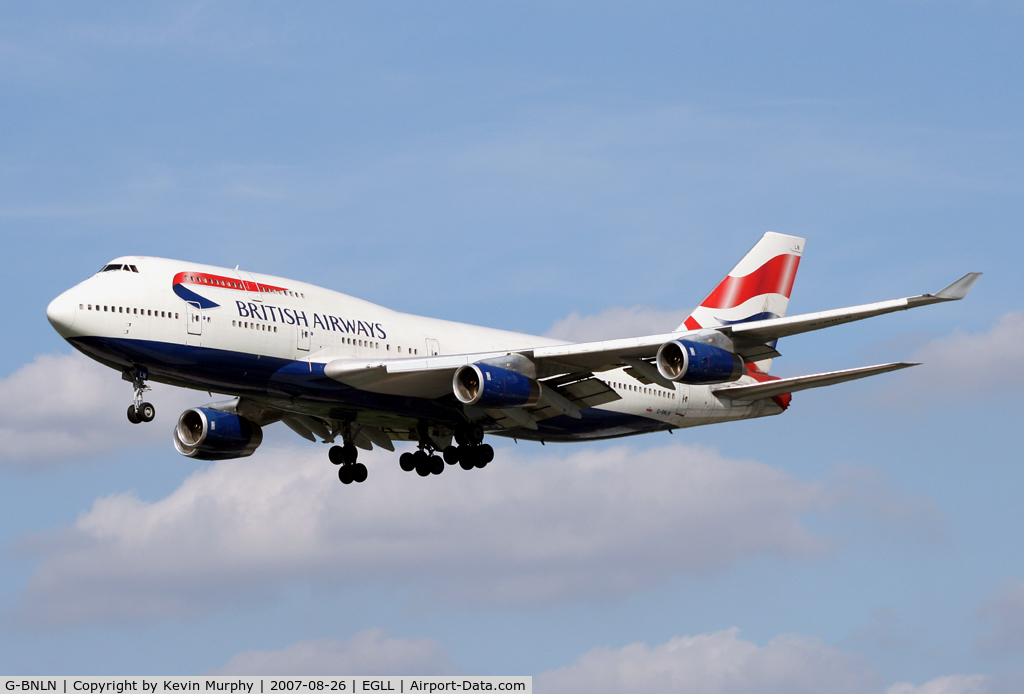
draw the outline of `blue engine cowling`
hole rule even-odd
[[[744,372],[743,361],[737,355],[715,346],[682,340],[673,340],[662,345],[657,354],[656,362],[659,372],[667,379],[689,384],[710,384],[727,382],[737,380]]]
[[[174,430],[174,444],[179,453],[188,457],[204,460],[218,460],[250,456],[262,442],[263,435],[261,427],[238,415],[208,408],[193,408],[182,413]]]
[[[479,363],[462,366],[455,373],[453,379],[453,390],[456,397],[462,403],[483,408],[499,408],[531,406],[540,400],[540,385],[534,380],[517,372],[486,364]]]

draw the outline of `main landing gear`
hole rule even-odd
[[[329,459],[334,464],[340,466],[338,472],[339,479],[343,484],[362,483],[367,479],[368,471],[365,465],[357,462],[358,450],[352,442],[348,441],[341,446],[332,446],[329,451]]]
[[[400,467],[407,472],[416,471],[419,476],[439,475],[444,471],[445,463],[452,465],[457,463],[465,470],[484,467],[495,458],[493,448],[487,444],[482,444],[484,433],[479,425],[475,424],[456,430],[455,434],[456,446],[447,446],[439,456],[428,440],[421,440],[418,451],[403,453],[400,457]]]
[[[147,376],[146,372],[141,369],[137,369],[132,380],[134,391],[134,397],[133,404],[128,407],[127,414],[127,418],[131,423],[136,424],[143,422],[151,422],[155,417],[155,408],[151,403],[143,402],[143,395],[145,391],[150,390],[145,384]]]

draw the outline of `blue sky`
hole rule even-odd
[[[70,6],[7,3],[0,11],[0,224],[5,242],[6,339],[0,346],[0,672],[59,674],[186,673],[259,669],[534,674],[540,691],[620,691],[614,672],[661,673],[682,690],[709,672],[742,673],[732,691],[1013,692],[1024,678],[1023,462],[1018,443],[1024,379],[1020,220],[1024,217],[1024,8],[1017,2],[836,3],[432,3],[353,4],[185,3]],[[925,361],[918,369],[797,395],[785,416],[602,444],[498,446],[498,463],[475,477],[410,478],[383,454],[360,491],[335,483],[322,449],[272,427],[253,459],[200,466],[174,453],[169,430],[180,409],[209,400],[206,394],[156,390],[157,421],[134,429],[123,417],[132,393],[118,376],[75,356],[44,320],[48,301],[116,256],[134,253],[182,258],[304,279],[409,312],[579,339],[672,328],[767,229],[809,238],[789,312],[813,311],[937,290],[968,270],[986,273],[967,300],[784,340],[773,372],[784,376],[903,359]],[[638,674],[625,682],[641,691],[655,686]]]

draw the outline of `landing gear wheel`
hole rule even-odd
[[[339,479],[342,483],[347,485],[352,483],[354,480],[354,466],[346,465],[342,465],[339,469],[338,473]]]
[[[431,473],[435,475],[440,475],[444,471],[445,467],[444,460],[439,456],[435,455],[430,457],[431,465]]]
[[[137,416],[141,422],[151,422],[155,417],[155,407],[151,404],[147,402],[142,402],[138,409]]]
[[[467,429],[466,433],[469,445],[478,445],[483,441],[484,435],[483,428],[478,424],[472,424]]]
[[[358,456],[358,451],[352,443],[345,443],[341,448],[343,462],[347,465],[351,465],[355,464]]]
[[[480,458],[482,459],[485,465],[490,462],[494,460],[494,451],[492,447],[488,444],[482,444],[478,449]]]
[[[135,405],[133,404],[128,407],[127,413],[127,417],[130,422],[134,424],[137,424],[141,422],[137,415]]]
[[[476,465],[479,454],[477,447],[462,446],[459,451],[459,464],[462,469],[467,470],[473,469]]]
[[[416,465],[414,454],[408,452],[401,454],[399,461],[401,469],[406,472],[410,472],[415,469]]]
[[[352,478],[355,483],[362,483],[367,479],[368,471],[365,465],[361,463],[357,463],[351,466],[352,470]]]
[[[448,446],[443,450],[442,455],[445,462],[450,465],[456,464],[459,460],[459,455],[460,449],[454,446]]]
[[[415,462],[415,469],[418,475],[422,477],[425,477],[431,474],[431,466],[430,457],[423,451],[418,451],[413,454]]]
[[[341,446],[331,446],[328,456],[331,463],[335,465],[341,465],[344,463],[343,450]]]

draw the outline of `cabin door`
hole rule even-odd
[[[434,356],[439,355],[439,344],[437,340],[430,338],[426,338],[426,350],[428,355]]]
[[[202,311],[198,303],[187,302],[186,305],[187,329],[188,334],[193,335],[202,335],[202,324],[203,320]]]

